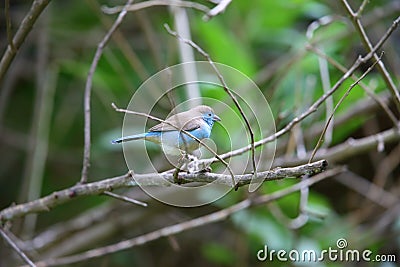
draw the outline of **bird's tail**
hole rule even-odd
[[[146,135],[146,133],[142,133],[144,134],[139,134],[127,136],[114,140],[110,141],[114,144],[116,144],[129,141],[136,140],[145,139]]]

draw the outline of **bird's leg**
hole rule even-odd
[[[177,165],[173,174],[174,182],[178,184],[179,186],[182,182],[181,179],[179,177],[179,173],[181,170],[181,168],[184,164],[185,163],[183,159],[185,158],[182,157],[178,160]]]
[[[180,168],[177,167],[174,172],[173,174],[174,182],[175,183],[179,185],[181,184],[181,180],[178,175],[179,175]]]
[[[211,166],[207,166],[203,168],[198,172],[206,173],[209,172],[212,172],[212,170]]]

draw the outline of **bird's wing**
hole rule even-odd
[[[201,127],[201,122],[202,118],[198,117],[193,118],[191,115],[186,112],[181,112],[183,113],[176,114],[170,117],[163,122],[161,123],[156,125],[149,129],[149,131],[172,131],[180,129],[182,129],[186,131],[190,131]],[[171,126],[170,124],[174,125],[175,127]]]

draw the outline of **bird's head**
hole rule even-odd
[[[214,122],[217,121],[221,121],[221,119],[217,116],[212,108],[208,106],[202,105],[201,105],[194,108],[192,110],[199,114],[208,124],[213,125]]]

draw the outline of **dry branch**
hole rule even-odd
[[[0,61],[0,82],[4,78],[5,74],[16,55],[19,49],[23,43],[25,39],[32,29],[33,26],[40,15],[47,6],[51,0],[35,0],[32,4],[31,8],[24,18],[19,27],[13,39],[12,38],[12,43],[8,45],[6,50]]]
[[[383,61],[379,60],[379,57],[376,52],[370,40],[360,19],[360,14],[364,8],[367,1],[363,2],[358,12],[354,12],[347,0],[341,0],[341,2],[351,19],[351,20],[365,47],[369,52],[373,52],[373,57],[378,63],[377,67],[380,72],[382,77],[389,89],[393,96],[398,111],[400,111],[400,94],[389,73]],[[392,26],[393,30],[397,27],[400,22],[400,16],[398,16],[393,22]]]
[[[229,207],[197,218],[173,225],[162,228],[146,234],[110,245],[86,251],[82,253],[55,259],[51,259],[35,263],[39,267],[55,266],[75,263],[103,256],[150,242],[160,238],[170,236],[205,225],[224,220],[233,214],[251,207],[268,203],[305,188],[307,188],[316,183],[345,171],[344,167],[339,167],[316,175],[292,186],[272,193],[268,195],[262,195],[252,199],[249,198],[242,201]]]
[[[393,128],[373,135],[357,139],[349,138],[348,140],[328,149],[320,150],[315,156],[315,160],[323,158],[330,162],[344,161],[349,158],[353,156],[361,154],[373,149],[379,150],[378,147],[383,147],[387,144],[396,142],[400,142],[400,130],[397,128]],[[281,166],[288,166],[302,164],[312,155],[309,151],[303,158],[297,158],[283,157],[275,158],[274,164]]]
[[[168,186],[175,181],[172,173],[135,174],[133,179],[130,172],[124,175],[107,179],[101,181],[84,184],[79,184],[63,190],[55,192],[45,197],[26,203],[13,206],[5,209],[0,212],[0,222],[9,221],[22,216],[32,213],[47,211],[66,202],[68,202],[80,196],[96,195],[119,188],[126,188],[138,185],[138,183],[143,186]],[[313,163],[290,168],[279,168],[269,171],[259,172],[257,175],[258,179],[264,179],[264,182],[274,180],[289,178],[297,178],[306,175],[316,174],[324,171],[328,164],[324,159]],[[218,184],[222,184],[231,187],[231,175],[212,173],[204,173],[200,172],[191,174],[179,173],[178,179],[183,183],[190,183],[194,182],[207,183],[213,182]],[[243,186],[250,183],[254,174],[235,175],[238,186]]]
[[[354,74],[355,71],[359,68],[361,64],[368,62],[375,54],[377,50],[381,48],[382,46],[391,35],[398,26],[398,21],[395,21],[387,30],[370,52],[363,56],[359,56],[353,64],[347,71],[335,84],[329,91],[324,94],[316,101],[303,113],[296,117],[280,130],[273,134],[265,138],[254,143],[254,147],[258,147],[265,144],[273,141],[287,133],[296,125],[302,121],[316,111],[326,100],[329,97],[350,77]],[[247,145],[247,146],[231,151],[219,156],[223,159],[226,159],[235,156],[240,155],[248,151],[253,149],[253,145]],[[210,159],[204,160],[205,163],[214,162],[216,161],[215,157],[214,159]]]
[[[127,7],[127,11],[136,11],[156,6],[176,6],[180,7],[196,9],[205,13],[207,13],[211,10],[208,7],[198,3],[194,2],[187,1],[173,0],[149,0],[151,1],[138,2],[140,3],[133,4]],[[122,6],[108,7],[104,6],[103,5],[102,10],[105,14],[114,14],[122,11],[124,7]]]
[[[91,112],[90,107],[91,97],[91,93],[93,78],[94,73],[97,67],[98,62],[99,62],[105,46],[108,42],[113,34],[115,32],[122,22],[127,13],[126,9],[134,0],[128,0],[125,6],[122,10],[119,15],[110,29],[98,45],[96,52],[90,67],[85,86],[84,99],[84,142],[83,163],[81,176],[80,183],[86,183],[88,178],[88,173],[90,165],[91,134]]]
[[[2,227],[0,227],[0,234],[3,238],[14,250],[28,265],[32,267],[36,267],[36,266],[29,258],[17,245],[8,235],[6,231],[7,230],[2,229]]]

